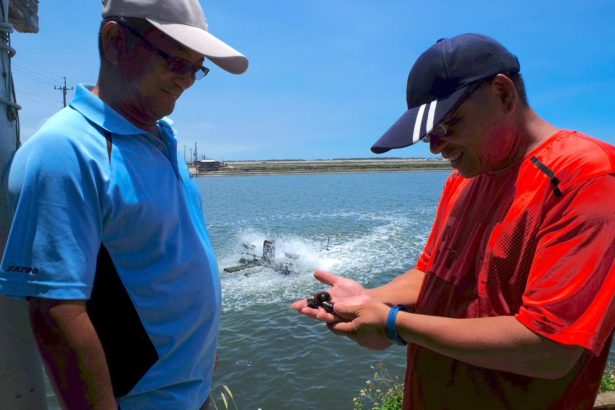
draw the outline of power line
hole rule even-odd
[[[43,67],[41,63],[30,59],[25,56],[24,53],[20,53],[18,52],[14,59],[14,63],[21,67],[27,67],[31,70],[37,72],[32,68],[28,67]],[[37,73],[40,75],[51,79],[54,81],[58,78],[60,78],[63,76],[57,72],[51,70],[48,65],[44,67],[44,72],[47,74]]]
[[[21,90],[17,90],[16,93],[19,94],[26,94],[35,97],[45,100],[49,99],[48,98],[48,96],[46,96],[39,94],[34,93],[27,91]]]
[[[16,64],[13,64],[13,69],[20,73],[25,74],[40,80],[42,81],[49,82],[53,84],[57,79],[43,74],[30,68]]]
[[[19,82],[34,82],[38,84],[43,84],[46,86],[53,86],[55,82],[51,82],[47,80],[44,80],[29,73],[20,71],[18,69],[14,69],[13,72],[14,76],[18,81]]]
[[[50,97],[22,90],[16,90],[16,95],[18,100],[24,99],[35,102],[40,103],[47,105],[56,107],[56,105],[51,103],[51,98]]]
[[[47,100],[44,100],[40,99],[30,96],[26,95],[20,96],[18,91],[17,96],[18,94],[18,101],[27,100],[25,101],[30,101],[37,104],[41,104],[46,106],[53,107],[57,109],[56,105],[51,103]],[[24,104],[24,107],[26,107],[26,104]]]

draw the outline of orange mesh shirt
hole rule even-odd
[[[415,345],[409,344],[404,409],[591,409],[607,358],[615,322],[615,147],[572,131],[560,131],[528,155],[520,164],[500,175],[481,175],[467,180],[454,171],[447,181],[431,235],[416,267],[427,274],[417,302],[415,313],[456,318],[471,318],[510,315],[534,332],[559,343],[582,346],[586,351],[568,375],[556,380],[539,379],[469,365]]]

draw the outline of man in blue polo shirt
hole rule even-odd
[[[0,273],[0,293],[29,300],[32,326],[45,365],[61,405],[69,409],[109,408],[136,409],[201,409],[207,405],[217,345],[221,301],[218,269],[205,226],[199,191],[177,151],[176,131],[168,117],[181,94],[209,71],[203,65],[205,57],[229,72],[240,74],[247,69],[248,61],[244,56],[207,32],[207,24],[198,0],[104,0],[99,43],[102,63],[96,87],[78,86],[73,102],[54,116],[17,151],[9,175],[9,198],[13,219]]]

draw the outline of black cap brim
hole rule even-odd
[[[392,149],[403,148],[414,144],[418,142],[422,139],[456,107],[459,101],[464,95],[470,84],[456,90],[447,97],[427,103],[408,109],[379,139],[371,148],[371,151],[377,154],[384,153]]]

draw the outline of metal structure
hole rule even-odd
[[[262,257],[255,254],[256,245],[243,243],[243,251],[239,261],[240,265],[228,267],[224,268],[224,272],[231,273],[245,270],[256,267],[264,267],[272,269],[281,274],[288,275],[295,271],[295,264],[300,255],[284,252],[284,258],[280,261],[276,261],[276,254],[275,241],[271,240],[264,240],[263,245]],[[255,272],[245,272],[244,276],[251,276]]]
[[[42,368],[37,348],[30,328],[26,302],[7,298],[0,296],[0,374],[0,409],[22,410],[47,409],[44,387]],[[19,146],[19,122],[18,111],[21,107],[17,105],[11,70],[11,58],[16,54],[10,43],[10,34],[13,30],[13,26],[9,21],[9,7],[8,0],[0,0],[0,68],[3,74],[0,80],[0,166],[2,172],[2,183],[0,187],[0,251],[4,251],[6,240],[10,226],[6,194],[6,176],[11,157]]]

